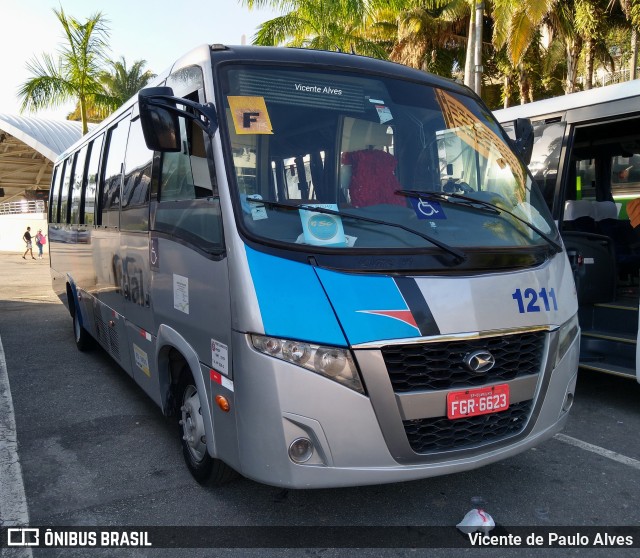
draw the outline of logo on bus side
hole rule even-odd
[[[150,268],[155,271],[159,271],[159,258],[158,237],[151,237],[150,242],[150,247],[149,258]]]

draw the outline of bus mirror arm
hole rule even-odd
[[[173,96],[173,90],[169,87],[146,88],[140,91],[138,96],[141,121],[146,144],[150,150],[165,152],[177,152],[181,150],[180,133],[178,118],[180,116],[192,121],[211,137],[216,133],[218,126],[217,111],[212,103],[202,104],[186,99]],[[178,104],[191,108],[194,112],[178,109]]]
[[[187,106],[194,109],[198,114],[195,114],[172,106],[170,110],[174,111],[177,115],[193,121],[196,124],[206,133],[211,137],[216,133],[218,126],[217,113],[214,105],[211,103],[202,104],[181,98],[171,97],[160,97],[161,100],[169,101]],[[160,102],[156,106],[167,106]]]
[[[517,118],[514,124],[514,129],[516,138],[514,144],[516,152],[519,154],[525,164],[529,165],[532,155],[534,139],[534,133],[532,124],[530,119],[526,118]]]

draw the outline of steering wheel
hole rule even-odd
[[[442,187],[443,192],[449,194],[460,193],[464,194],[471,193],[475,191],[474,189],[470,187],[468,183],[457,180],[450,178]]]

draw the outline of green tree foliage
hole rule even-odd
[[[99,78],[109,100],[109,108],[114,111],[149,83],[149,81],[155,77],[154,73],[148,70],[143,70],[146,65],[146,60],[136,60],[129,69],[124,56],[122,55],[118,61],[109,60],[110,71],[102,71]]]
[[[485,85],[501,88],[504,107],[515,101],[524,102],[591,87],[596,66],[612,71],[615,57],[610,53],[619,51],[618,64],[629,62],[632,68],[637,54],[637,31],[640,27],[640,0],[484,0],[483,62]],[[284,14],[262,24],[254,38],[254,44],[293,46],[347,51],[390,59],[416,68],[461,80],[462,70],[465,66],[465,83],[469,84],[473,57],[475,10],[479,3],[473,0],[240,0],[248,8],[268,6]],[[611,37],[620,36],[632,37],[627,44],[611,44]],[[497,109],[499,95],[492,93],[487,97]]]
[[[108,34],[107,21],[99,11],[82,22],[71,16],[67,16],[62,8],[53,10],[64,31],[65,42],[60,47],[57,59],[50,54],[43,54],[41,59],[34,58],[27,66],[33,76],[20,86],[18,94],[22,101],[21,110],[37,110],[50,107],[55,107],[71,100],[78,100],[82,123],[83,133],[87,133],[87,107],[89,103],[101,106],[106,100],[100,80],[101,68],[106,58]]]
[[[350,52],[381,58],[387,58],[387,52],[378,42],[369,38],[367,33],[369,2],[365,0],[241,0],[241,3],[250,9],[269,6],[284,13],[282,15],[262,23],[253,39],[253,44],[265,46],[276,46],[280,45],[324,50]]]
[[[128,70],[126,58],[122,56],[118,61],[108,60],[110,69],[102,71],[99,78],[103,89],[102,101],[99,105],[89,99],[86,108],[88,122],[99,122],[103,120],[149,83],[155,76],[150,70],[144,71],[145,60],[137,60]],[[78,102],[73,112],[67,116],[67,120],[81,120],[80,102]]]
[[[528,49],[545,19],[559,0],[493,0],[492,18],[494,23],[493,34],[493,43],[498,49],[506,47],[509,60],[514,66],[518,66],[522,61]]]
[[[472,0],[387,0],[373,3],[374,8],[379,10],[379,15],[395,20],[397,38],[390,51],[390,58],[400,63],[449,77],[453,77],[455,72],[464,66],[465,58],[465,46],[471,11]]]

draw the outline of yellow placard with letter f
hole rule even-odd
[[[272,127],[266,105],[263,97],[243,96],[227,96],[235,128],[236,134],[273,134]]]

